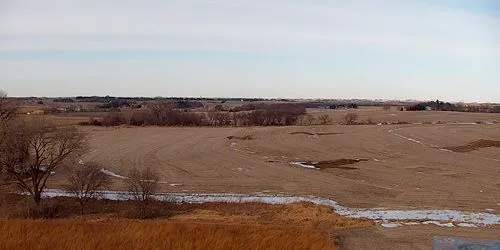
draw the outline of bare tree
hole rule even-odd
[[[390,111],[392,107],[391,105],[385,105],[381,108],[385,111]]]
[[[358,119],[358,115],[354,113],[349,113],[344,116],[344,118],[345,124],[350,125],[356,124]]]
[[[130,193],[133,200],[137,202],[140,210],[141,217],[145,219],[149,203],[153,200],[153,195],[157,192],[158,188],[159,175],[150,168],[146,168],[141,171],[137,169],[132,169],[129,174],[129,179],[126,180],[126,184],[127,188]]]
[[[72,172],[68,179],[68,183],[66,186],[67,191],[71,193],[78,199],[81,209],[81,214],[83,215],[85,206],[91,199],[95,199],[99,197],[100,193],[98,192],[100,189],[108,187],[110,183],[110,179],[109,176],[100,171],[104,168],[100,164],[93,162],[86,162],[88,163],[79,164]]]
[[[54,174],[59,167],[71,164],[71,160],[84,153],[87,148],[84,135],[78,131],[73,127],[59,127],[47,119],[36,117],[29,118],[13,121],[5,133],[5,141],[0,153],[3,155],[1,165],[4,166],[8,175],[17,185],[21,190],[31,195],[38,207],[42,193],[50,176]]]
[[[0,90],[0,126],[4,126],[2,125],[9,120],[13,119],[17,111],[17,106],[13,101],[8,99],[7,96],[7,92]]]
[[[316,118],[312,115],[310,114],[306,114],[308,115],[302,116],[302,125],[312,125],[314,123],[315,119]]]
[[[331,121],[331,117],[329,115],[325,114],[321,115],[318,118],[318,119],[320,122],[320,123],[324,125],[330,123]]]

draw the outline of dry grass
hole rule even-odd
[[[307,228],[287,226],[255,225],[231,225],[180,223],[163,220],[149,221],[123,220],[97,221],[71,220],[2,220],[0,224],[0,239],[2,249],[336,249],[326,236]]]

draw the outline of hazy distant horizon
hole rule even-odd
[[[10,96],[153,96],[166,96],[316,99],[333,99],[440,100],[454,102],[500,103],[500,2],[493,0],[428,0],[386,1],[382,4],[367,0],[348,1],[300,0],[253,1],[237,0],[151,0],[143,1],[7,0],[0,3],[0,88],[8,92]]]
[[[500,104],[500,102],[475,102],[453,101],[448,100],[444,99],[382,99],[378,98],[374,99],[364,98],[297,98],[275,97],[255,97],[225,96],[227,97],[219,96],[128,96],[106,95],[83,95],[61,96],[15,96],[9,95],[9,97],[14,98],[47,98],[51,99],[64,98],[91,97],[105,97],[107,96],[117,98],[159,98],[170,99],[168,98],[177,99],[177,98],[184,99],[212,99],[221,100],[226,99],[231,100],[248,99],[271,100],[280,100],[303,101],[363,101],[386,102],[421,102],[434,101],[439,100],[440,102],[461,103],[467,103],[490,104]]]

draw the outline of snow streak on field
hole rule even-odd
[[[423,224],[432,224],[445,227],[452,227],[456,225],[450,222],[455,222],[457,226],[470,227],[489,225],[500,224],[500,216],[495,214],[485,213],[473,213],[450,210],[393,210],[371,209],[364,209],[350,208],[342,206],[335,201],[329,199],[311,196],[296,196],[266,195],[262,194],[248,195],[226,193],[212,194],[196,194],[174,193],[166,193],[156,195],[156,199],[164,201],[179,203],[185,202],[190,203],[221,202],[238,203],[261,202],[267,204],[289,204],[299,202],[310,202],[319,205],[326,205],[332,207],[339,214],[347,217],[356,218],[364,218],[373,220],[383,222],[382,226],[389,227],[396,227],[402,225],[413,225],[407,222],[401,223],[396,221],[417,221]],[[128,192],[105,191],[101,193],[104,199],[117,200],[126,200],[132,198]],[[50,189],[43,194],[47,197],[71,196],[71,194],[62,190]]]

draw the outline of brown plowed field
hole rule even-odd
[[[483,148],[474,151],[462,153],[450,152],[439,148],[460,146],[480,139],[500,140],[500,124],[478,125],[425,124],[420,125],[349,126],[337,125],[313,126],[230,128],[162,128],[157,127],[131,128],[81,128],[90,132],[91,152],[86,158],[105,164],[112,171],[125,177],[131,168],[152,167],[161,173],[161,181],[179,185],[162,184],[162,190],[172,192],[225,192],[248,193],[253,192],[313,195],[332,198],[347,206],[358,207],[415,208],[443,208],[482,211],[487,208],[500,209],[500,149],[495,147]],[[369,159],[348,165],[353,168],[305,169],[289,164],[295,161],[313,162],[320,161],[334,161],[339,159]],[[447,122],[470,122],[480,115],[487,116],[492,120],[491,114],[475,114],[453,113],[462,116]],[[435,115],[444,112],[401,112],[401,114]],[[250,136],[252,140],[229,140],[228,136],[241,137]],[[116,188],[120,188],[120,180],[116,179]],[[371,111],[376,115],[387,111]]]

